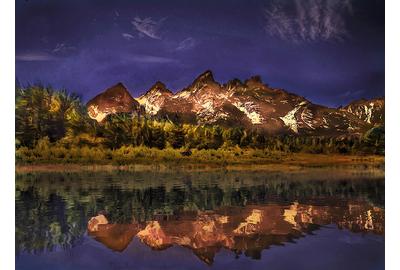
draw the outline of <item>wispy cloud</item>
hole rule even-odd
[[[64,54],[75,50],[76,48],[73,46],[69,46],[64,43],[57,43],[55,47],[52,51],[52,53],[57,54]]]
[[[177,47],[176,50],[181,51],[190,49],[194,47],[196,43],[195,39],[191,37],[188,37],[180,42]]]
[[[128,33],[122,33],[122,37],[129,41],[129,40],[134,39],[134,36]]]
[[[139,17],[135,17],[133,21],[131,21],[131,22],[134,27],[140,34],[144,35],[153,39],[161,39],[161,37],[159,32],[160,26],[161,28],[162,22],[167,18],[162,18],[162,19],[158,21],[154,21],[151,17],[149,17],[142,19]]]
[[[366,91],[362,90],[358,90],[354,91],[354,90],[352,91],[347,91],[340,94],[339,96],[343,98],[351,98],[358,97]]]
[[[41,52],[33,52],[31,53],[26,53],[16,54],[16,60],[19,61],[26,61],[30,62],[37,61],[53,61],[58,59],[58,58],[50,54]]]
[[[175,63],[179,62],[175,59],[170,58],[166,57],[154,56],[155,55],[150,55],[134,54],[136,55],[131,55],[129,58],[129,60],[131,60],[135,62],[144,63],[153,63],[157,64],[168,63]]]
[[[267,33],[281,39],[296,42],[311,42],[315,41],[342,40],[349,35],[346,25],[346,16],[351,15],[353,11],[351,0],[289,0],[287,1],[273,1],[264,11],[266,22],[265,29]]]

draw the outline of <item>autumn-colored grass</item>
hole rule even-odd
[[[227,149],[209,150],[202,150],[192,149],[190,155],[183,154],[184,150],[168,148],[162,150],[154,148],[125,146],[115,150],[88,147],[68,149],[59,147],[38,150],[32,149],[18,149],[16,153],[17,157],[17,172],[40,171],[57,171],[104,170],[146,170],[175,168],[179,167],[192,170],[215,169],[222,168],[230,170],[244,169],[249,170],[280,170],[287,170],[305,167],[350,166],[383,167],[384,161],[384,156],[366,156],[331,154],[286,153],[280,152],[272,152],[259,149],[243,149],[236,147]]]

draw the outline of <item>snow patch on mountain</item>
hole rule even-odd
[[[160,110],[160,106],[158,106],[155,102],[151,102],[150,99],[151,98],[142,97],[137,98],[137,102],[138,101],[140,105],[144,106],[146,112],[152,115],[156,115],[159,110]]]
[[[98,108],[98,106],[93,105],[88,107],[88,113],[91,118],[96,120],[97,122],[101,122],[108,114],[108,113],[100,111]]]
[[[250,120],[252,124],[261,124],[264,119],[256,110],[255,108],[256,106],[251,102],[244,102],[246,103],[238,102],[234,102],[233,105],[241,111],[245,113],[246,115]]]
[[[373,106],[373,102],[371,107],[366,107],[368,106],[364,105],[364,108],[366,116],[366,121],[367,123],[371,123],[372,112]]]
[[[329,126],[327,121],[325,117],[323,117],[323,127],[325,128],[329,128]]]
[[[312,112],[306,108],[304,108],[300,116],[301,119],[306,125],[312,129],[315,129],[312,124],[313,116]]]
[[[200,104],[201,108],[197,113],[197,115],[201,118],[205,118],[209,121],[212,120],[212,122],[216,121],[216,119],[213,119],[214,117],[215,110],[213,102],[210,100],[209,100],[202,104]]]
[[[226,100],[233,95],[233,93],[229,93],[229,92],[227,93],[220,93],[216,95],[216,98],[220,100]]]
[[[302,101],[301,104],[300,102],[298,106],[306,105],[308,102],[306,101]]]
[[[296,112],[300,109],[299,105],[298,107],[296,107],[292,110],[287,113],[284,117],[279,117],[284,123],[287,126],[296,133],[298,133],[298,124],[295,116]]]
[[[229,114],[228,114],[221,109],[216,110],[213,101],[209,100],[202,104],[201,103],[201,108],[197,113],[197,115],[202,123],[213,123],[221,119],[225,120],[229,118]]]
[[[382,99],[375,99],[372,101],[364,100],[356,101],[350,104],[343,108],[340,108],[341,111],[346,111],[356,116],[356,117],[369,124],[374,124],[381,123],[381,120],[385,119],[384,118],[384,100]]]
[[[205,110],[212,112],[214,112],[214,105],[212,101],[210,100],[207,101],[201,105]]]
[[[177,98],[188,98],[191,94],[191,92],[189,91],[186,90],[182,91],[173,96],[172,98],[176,99]]]

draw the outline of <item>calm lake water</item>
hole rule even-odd
[[[16,183],[16,269],[27,269],[201,269],[384,269],[384,172],[379,170],[346,170],[335,168],[331,169],[316,169],[292,172],[238,171],[189,172],[185,171],[163,172],[102,172],[17,174]]]

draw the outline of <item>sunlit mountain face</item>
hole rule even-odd
[[[282,89],[272,88],[262,81],[259,76],[253,76],[243,82],[235,78],[224,84],[215,81],[212,71],[206,71],[198,76],[190,85],[174,94],[161,82],[156,82],[145,94],[135,98],[131,96],[128,90],[121,82],[107,89],[90,100],[86,106],[90,117],[100,123],[108,122],[106,116],[127,113],[133,116],[162,120],[170,120],[176,123],[187,123],[201,125],[221,125],[227,127],[244,127],[250,129],[256,129],[265,134],[276,135],[288,134],[301,135],[337,136],[342,135],[357,136],[374,127],[384,125],[385,99],[381,98],[370,100],[356,100],[344,107],[330,108],[312,103],[303,97]]]
[[[352,168],[345,170],[317,168],[294,171],[204,171],[159,171],[48,173],[18,174],[16,183],[16,262],[20,270],[32,265],[40,269],[54,269],[62,266],[68,269],[85,269],[89,268],[106,269],[113,265],[118,269],[139,266],[145,269],[172,269],[191,266],[195,269],[223,269],[229,266],[250,265],[253,269],[275,264],[273,258],[283,258],[288,270],[300,262],[305,266],[317,269],[328,260],[333,260],[348,270],[361,266],[367,269],[381,264],[384,250],[384,172],[379,168]]]

